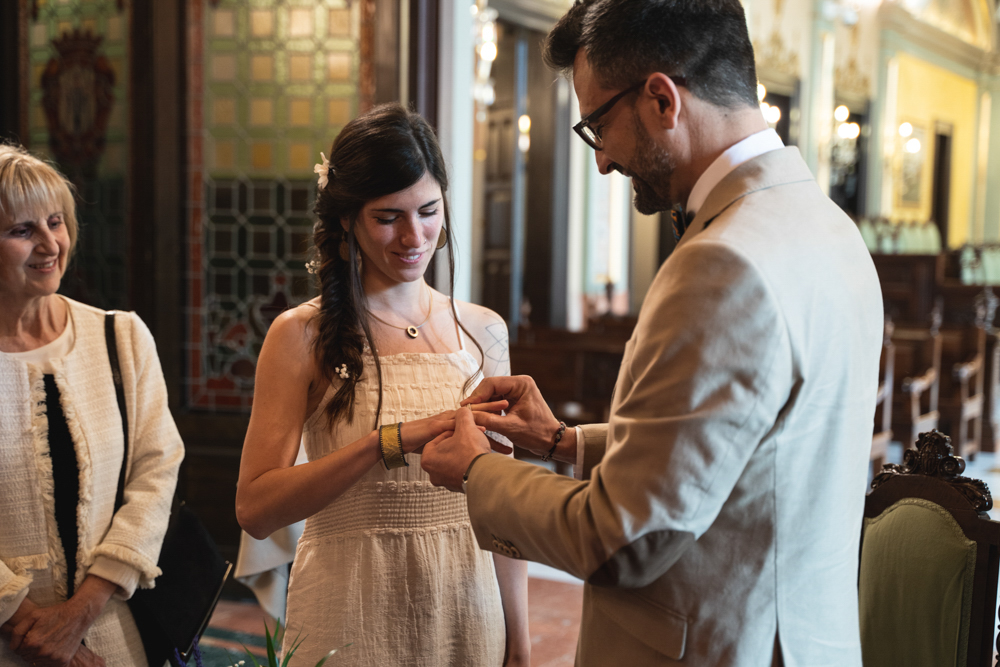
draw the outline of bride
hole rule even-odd
[[[299,665],[313,665],[331,649],[351,644],[342,654],[354,666],[440,665],[493,667],[529,664],[526,564],[479,550],[471,528],[464,496],[433,487],[418,463],[423,444],[454,427],[453,411],[484,375],[509,374],[504,321],[486,308],[453,300],[429,286],[423,277],[435,250],[450,249],[446,168],[434,133],[422,118],[398,105],[382,105],[351,121],[336,138],[329,161],[320,166],[314,268],[319,278],[320,296],[281,315],[270,328],[259,357],[253,410],[242,456],[236,510],[240,525],[258,540],[291,523],[307,520],[288,583],[286,653],[297,635],[304,639],[294,658]],[[309,462],[294,466],[301,437]]]

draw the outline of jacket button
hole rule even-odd
[[[512,558],[519,559],[521,558],[521,555],[519,551],[516,547],[511,547],[510,549]]]

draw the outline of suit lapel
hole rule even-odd
[[[734,203],[749,194],[777,186],[815,180],[796,147],[787,147],[782,149],[768,152],[744,163],[727,175],[709,194],[705,202],[678,243],[678,249],[704,229],[717,217]]]

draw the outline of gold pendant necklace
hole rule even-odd
[[[400,326],[389,323],[377,316],[373,313],[369,311],[369,315],[376,320],[387,326],[405,331],[408,336],[412,339],[416,339],[419,335],[419,329],[428,322],[433,311],[433,296],[430,290],[429,286],[427,286],[428,293],[430,300],[428,314],[420,324],[416,325],[409,325],[405,327]]]

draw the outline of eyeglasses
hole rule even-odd
[[[596,150],[603,150],[603,141],[600,130],[597,126],[598,121],[613,108],[616,103],[626,95],[644,87],[648,78],[622,91],[589,114],[573,127],[574,131],[591,147]],[[686,86],[686,78],[681,76],[671,76],[669,77],[677,86]]]

